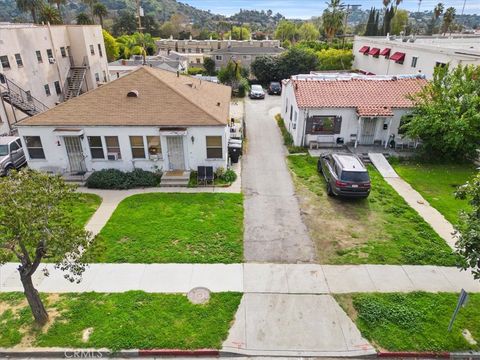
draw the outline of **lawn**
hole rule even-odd
[[[429,164],[407,163],[394,163],[393,166],[397,173],[425,198],[429,203],[445,216],[447,220],[454,224],[457,223],[460,210],[468,210],[469,208],[466,200],[460,200],[455,198],[454,193],[457,188],[467,182],[477,172],[474,165],[466,164]]]
[[[86,262],[128,263],[234,263],[243,261],[243,196],[238,194],[202,193],[192,194],[162,193],[152,193],[131,196],[121,202],[106,225],[95,239],[86,253]]]
[[[73,204],[70,210],[76,222],[83,225],[87,225],[86,224],[100,205],[102,200],[98,195],[92,194],[83,193],[79,195],[79,201]]]
[[[337,264],[405,264],[454,266],[457,260],[446,243],[396,192],[372,166],[368,167],[373,188],[368,199],[345,199],[329,197],[326,193],[326,185],[323,177],[317,173],[316,166],[317,159],[309,156],[288,156],[289,166],[293,173],[302,212],[306,224],[309,229],[311,238],[315,241],[319,259],[322,263]]]
[[[448,332],[448,326],[458,299],[458,294],[448,293],[423,293],[419,292],[404,294],[397,293],[385,294],[357,294],[335,295],[336,299],[357,325],[364,337],[370,341],[378,348],[390,351],[451,351],[480,350],[479,345],[472,345],[462,336],[462,331],[468,330],[475,341],[480,344],[480,294],[470,294],[469,301],[465,307],[460,309],[451,332]]]
[[[23,295],[19,293],[0,293],[0,347],[55,347],[128,349],[149,349],[154,348],[179,349],[219,348],[226,337],[242,295],[235,293],[212,293],[209,303],[201,305],[191,304],[183,294],[149,294],[137,291],[123,293],[109,294],[90,293],[72,294],[42,294],[47,304],[50,320],[45,329],[39,330],[32,324],[32,317]],[[88,328],[91,332],[90,336],[84,339],[84,334]]]

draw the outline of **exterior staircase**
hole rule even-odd
[[[178,170],[176,171],[170,171],[164,172],[164,173],[161,179],[160,186],[163,187],[188,187],[190,176],[190,171],[186,171]]]
[[[33,116],[42,112],[48,110],[48,107],[37,99],[33,97],[30,93],[24,90],[19,86],[9,79],[3,74],[0,74],[0,95],[3,100],[17,109],[29,116]]]
[[[74,97],[80,95],[85,78],[86,72],[87,71],[86,67],[75,67],[70,69],[70,73],[67,78],[66,83],[64,87],[64,92],[63,101],[67,101]]]

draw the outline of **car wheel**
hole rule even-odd
[[[12,172],[13,169],[15,169],[11,166],[10,166],[6,168],[5,172],[5,176],[10,176]]]
[[[333,196],[334,194],[332,190],[330,182],[327,182],[327,193],[329,196]]]

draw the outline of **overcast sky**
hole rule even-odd
[[[320,15],[323,10],[326,6],[324,0],[180,0],[180,1],[205,10],[211,10],[211,12],[226,15],[231,15],[239,11],[240,8],[244,9],[271,10],[275,13],[279,12],[288,18],[299,18],[306,19]],[[456,8],[457,14],[461,14],[464,0],[422,0],[421,7],[421,11],[426,10],[430,10],[440,1],[444,2],[445,8],[452,6]],[[368,9],[373,6],[382,7],[382,0],[344,0],[344,4],[361,4],[363,9]],[[480,13],[480,0],[466,0],[465,10],[465,14]],[[399,7],[412,11],[417,11],[418,7],[418,0],[404,0]]]

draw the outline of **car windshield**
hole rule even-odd
[[[354,182],[365,182],[369,181],[369,177],[368,172],[348,171],[343,171],[341,175],[341,180],[345,181]]]
[[[3,156],[8,155],[8,145],[0,145],[0,156]]]
[[[261,91],[263,90],[261,86],[259,85],[252,85],[252,90],[255,91]]]
[[[271,83],[271,88],[278,89],[280,88],[280,84],[278,83]]]

